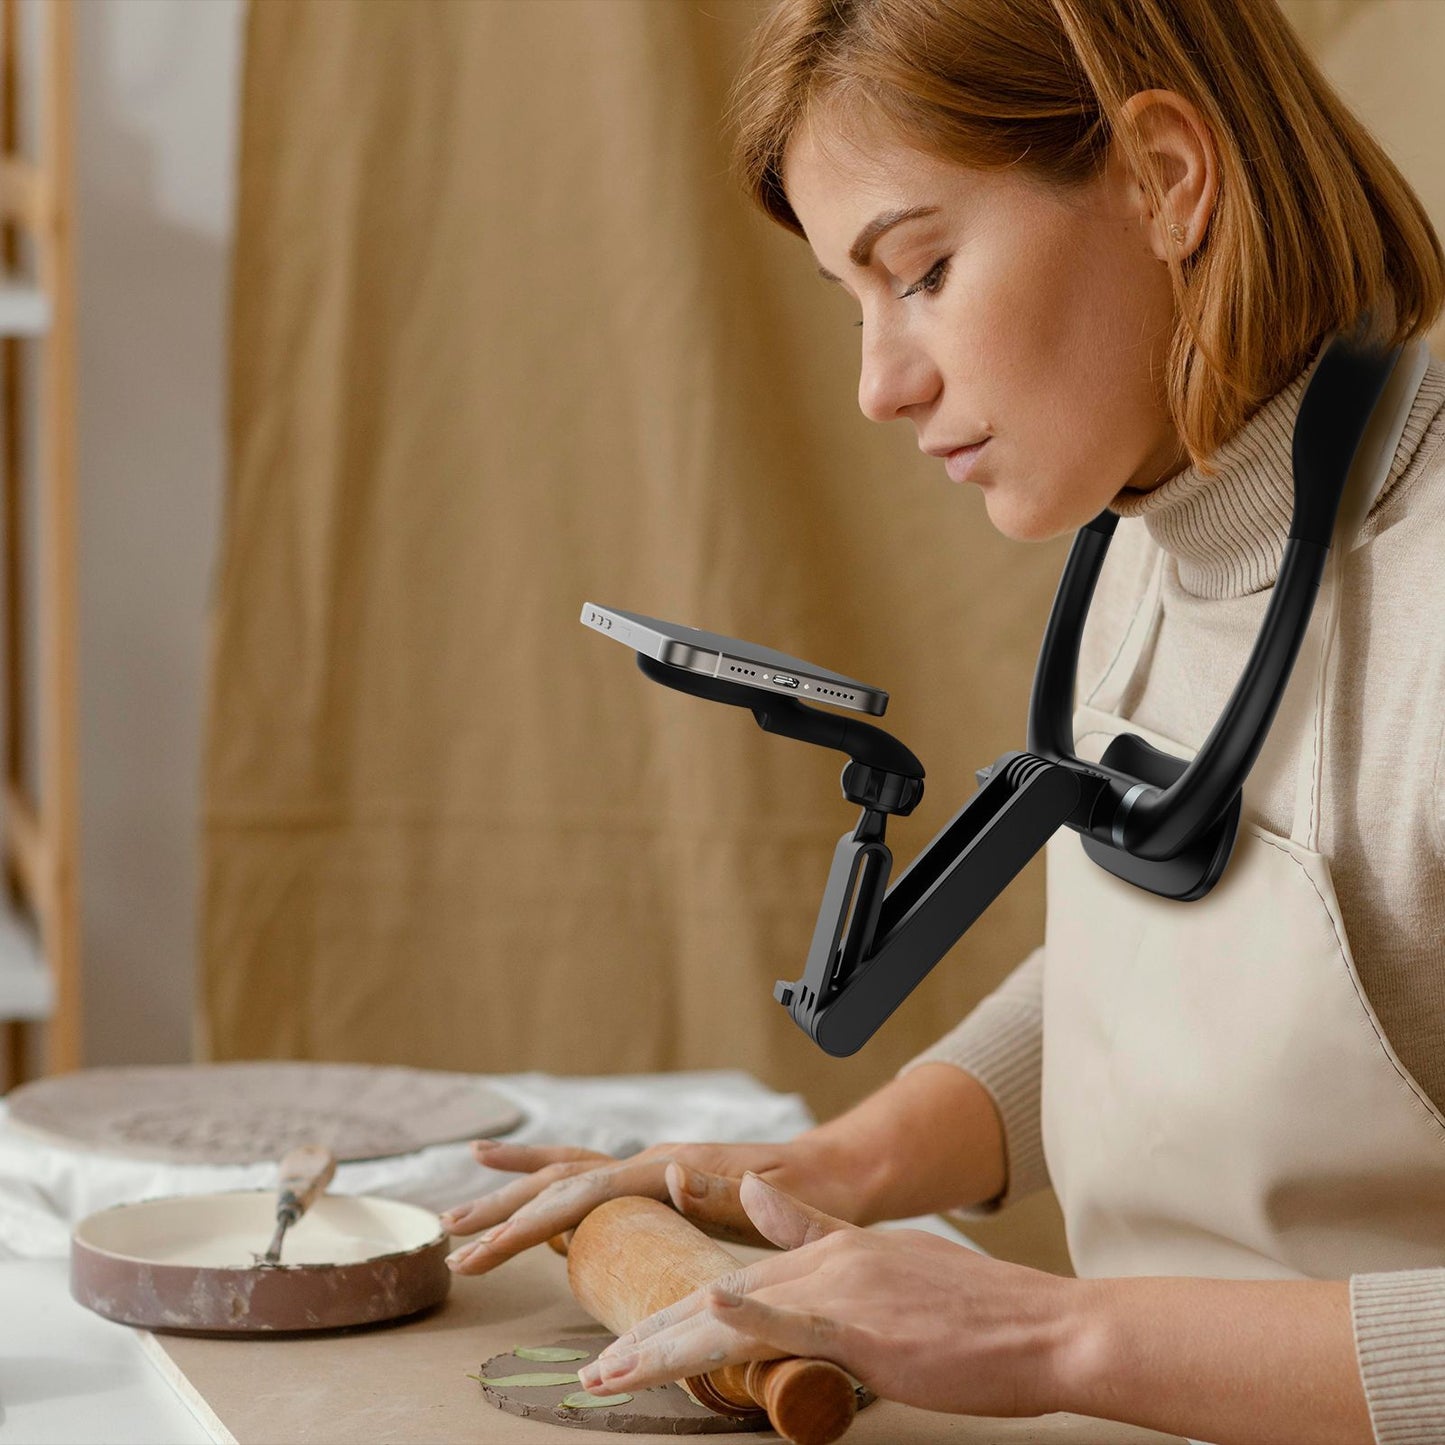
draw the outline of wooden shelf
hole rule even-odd
[[[76,535],[75,494],[72,67],[73,0],[0,0],[0,538],[0,662],[4,675],[4,776],[0,785],[0,1040],[4,1047],[0,1091],[29,1076],[27,1023],[44,1023],[43,1072],[72,1070],[81,1063],[79,924],[76,878],[78,811],[76,684]],[[21,35],[33,23],[39,33]]]

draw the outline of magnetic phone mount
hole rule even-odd
[[[979,788],[889,889],[892,857],[883,837],[888,814],[908,815],[923,794],[923,767],[906,747],[875,726],[657,661],[639,652],[638,665],[649,678],[675,688],[750,710],[764,730],[843,751],[851,758],[842,775],[843,795],[864,809],[856,829],[838,841],[802,976],[776,985],[775,994],[799,1026],[829,1054],[850,1055],[863,1044],[1062,825],[1079,832],[1088,856],[1118,877],[1163,897],[1189,902],[1207,894],[1225,870],[1239,826],[1244,781],[1260,752],[1303,643],[1352,466],[1402,351],[1370,346],[1365,323],[1353,337],[1337,336],[1322,354],[1302,400],[1293,438],[1294,514],[1270,602],[1244,671],[1212,731],[1192,761],[1166,754],[1131,733],[1117,736],[1096,765],[1075,756],[1072,726],[1079,645],[1093,591],[1118,519],[1106,510],[1076,534],[1046,629],[1029,704],[1028,751],[1008,753],[977,775]],[[1389,463],[1406,413],[1401,409],[1393,441],[1373,430],[1372,445]]]
[[[924,793],[924,766],[908,748],[880,728],[783,696],[764,694],[753,688],[671,666],[639,651],[636,664],[646,677],[670,687],[715,701],[749,709],[762,730],[844,752],[851,759],[844,768],[841,781],[844,797],[878,817],[872,826],[881,840],[886,814],[909,815]]]

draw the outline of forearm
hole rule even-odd
[[[800,1143],[819,1150],[857,1182],[857,1224],[911,1216],[983,1203],[1001,1193],[1005,1184],[1005,1145],[998,1111],[989,1093],[972,1075],[950,1064],[926,1063],[894,1079],[842,1115],[803,1135]]]
[[[1057,1358],[1049,1374],[1055,1383],[1056,1408],[1188,1435],[1220,1445],[1358,1445],[1373,1437],[1354,1348],[1348,1285],[1342,1282],[1143,1278],[1070,1282],[1063,1292],[1067,1328],[1050,1336]]]

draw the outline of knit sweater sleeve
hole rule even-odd
[[[1445,1267],[1353,1276],[1349,1284],[1356,1351],[1377,1445],[1433,1445],[1445,1438]]]
[[[902,1067],[900,1075],[924,1063],[943,1062],[975,1076],[994,1100],[1002,1121],[1006,1149],[1007,1181],[1003,1193],[982,1206],[954,1211],[965,1217],[987,1215],[1049,1183],[1042,1147],[1041,1115],[1043,946],[1033,952],[953,1030]]]
[[[1422,1445],[1445,1440],[1445,1267],[1356,1275],[1349,1281],[1355,1348],[1370,1413],[1376,1445]],[[1433,817],[1437,859],[1445,878],[1445,730],[1442,726],[1433,779]]]

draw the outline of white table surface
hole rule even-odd
[[[212,1437],[144,1355],[138,1332],[99,1317],[70,1299],[67,1259],[0,1260],[0,1443],[19,1445],[208,1445]]]

